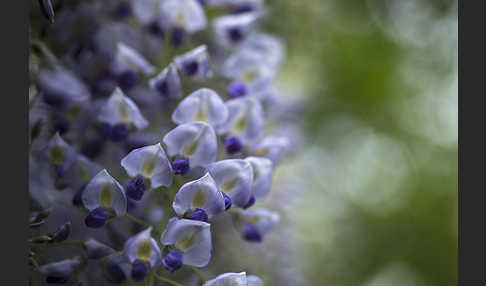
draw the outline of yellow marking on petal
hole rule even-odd
[[[152,249],[151,245],[149,241],[144,241],[138,246],[137,253],[137,258],[143,261],[149,261],[152,253]]]
[[[183,11],[180,10],[176,15],[175,22],[175,26],[180,27],[184,27],[185,21],[185,16],[183,12]]]
[[[247,218],[246,220],[251,223],[255,224],[259,222],[260,221],[260,217],[259,216],[255,216],[253,217]]]
[[[207,114],[201,107],[196,115],[194,120],[196,121],[200,121],[207,122]]]
[[[236,134],[241,134],[247,128],[248,122],[248,118],[246,115],[242,115],[244,116],[240,117],[234,125],[233,128],[233,132]]]
[[[254,80],[254,79],[258,77],[258,72],[256,71],[249,71],[245,73],[244,73],[241,78],[243,82],[248,83],[249,83]]]
[[[198,143],[197,140],[195,140],[184,146],[182,152],[181,152],[184,157],[190,157],[194,154],[196,150],[198,145],[196,144]]]
[[[238,178],[234,178],[229,180],[228,180],[223,183],[220,187],[221,191],[225,192],[226,193],[230,192],[236,185],[238,182]]]
[[[80,164],[78,169],[79,173],[79,177],[80,176],[82,180],[86,182],[90,180],[90,176],[87,170],[86,170],[85,166],[81,165]]]
[[[100,198],[101,206],[105,208],[111,208],[113,200],[113,197],[112,186],[108,184],[104,186],[100,192]]]
[[[130,123],[130,116],[128,110],[128,109],[125,102],[123,101],[121,101],[119,105],[119,113],[121,120],[125,123]]]
[[[59,146],[53,146],[50,151],[50,160],[52,164],[62,164],[64,159],[64,153],[61,147]]]
[[[192,205],[193,208],[202,208],[204,205],[206,201],[206,198],[204,192],[200,190],[198,190],[195,194],[193,198]]]
[[[256,166],[252,166],[253,168],[252,167],[253,173],[253,178],[255,181],[258,177],[259,175],[258,168],[257,170]]]
[[[69,119],[76,119],[81,114],[82,108],[81,106],[77,105],[75,106],[74,106],[67,111],[66,116]]]
[[[141,168],[141,175],[146,178],[150,178],[152,175],[153,171],[155,167],[155,157],[151,157],[144,161]]]
[[[260,148],[262,149],[258,149],[255,153],[256,155],[261,156],[265,156],[268,152],[269,150],[266,148]]]
[[[191,247],[194,244],[196,236],[196,233],[194,233],[190,235],[187,235],[178,240],[176,244],[176,248],[182,251],[184,251]]]

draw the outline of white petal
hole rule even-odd
[[[66,181],[68,181],[77,188],[89,182],[97,173],[103,169],[100,165],[90,160],[84,156],[80,154],[78,154],[74,163],[67,171],[65,177]]]
[[[132,150],[132,151],[121,160],[121,164],[129,176],[133,178],[139,175],[143,176],[143,177],[151,180],[151,188],[156,188],[162,186],[168,187],[168,186],[172,185],[172,181],[173,175],[171,165],[164,151],[159,143],[147,146]]]
[[[190,167],[202,166],[203,167],[215,161],[217,153],[217,140],[215,132],[211,126],[202,122],[192,122],[190,123],[182,124],[170,131],[164,136],[163,141],[167,147],[167,152],[170,156],[181,155],[189,159]]]
[[[130,47],[122,42],[118,42],[117,45],[117,51],[115,59],[115,65],[116,65],[115,69],[119,71],[123,71],[127,69],[132,69],[140,72],[146,75],[150,75],[155,72],[155,68],[142,56],[134,49]]]
[[[210,218],[225,211],[225,205],[223,195],[218,189],[214,180],[208,172],[204,176],[197,180],[189,182],[183,185],[177,193],[174,199],[173,206],[174,211],[180,216],[184,215],[185,212],[199,208],[204,209]]]
[[[256,199],[262,199],[266,197],[270,190],[272,178],[272,173],[273,165],[272,161],[266,158],[260,157],[255,157],[251,156],[244,159],[251,164],[253,171],[253,177],[252,192]]]
[[[193,76],[196,78],[206,78],[212,75],[209,69],[209,56],[206,45],[201,45],[191,50],[184,54],[175,57],[174,60],[175,63],[179,69],[179,70],[184,71],[184,66],[189,62],[194,61],[198,63],[198,68],[196,74]]]
[[[245,37],[251,30],[253,22],[257,19],[256,14],[252,13],[243,13],[245,14],[233,15],[227,15],[219,17],[213,20],[213,28],[215,32],[216,39],[221,41],[223,45],[229,46],[233,44],[228,34],[228,30],[232,29],[236,29],[240,30]]]
[[[88,183],[82,195],[83,205],[91,211],[99,207],[112,208],[118,216],[124,215],[126,213],[127,201],[125,194],[121,185],[104,169],[103,169]],[[100,197],[103,196],[103,199]]]
[[[106,123],[113,125],[120,123],[133,124],[136,129],[141,129],[145,128],[148,124],[147,120],[144,118],[139,109],[136,105],[131,99],[124,95],[120,88],[117,87],[112,94],[108,100],[105,106],[103,106],[99,115],[98,116],[98,121]]]
[[[235,286],[246,286],[249,284],[248,283],[245,271],[240,273],[226,273],[222,274],[211,280],[209,280],[202,285],[204,286],[224,286],[228,285]]]
[[[172,114],[172,120],[178,124],[187,123],[193,121],[203,121],[208,123],[215,128],[226,120],[228,116],[228,110],[223,101],[215,91],[206,88],[202,88],[192,93],[183,100],[181,101]]]
[[[160,10],[164,18],[165,25],[172,27],[184,28],[187,32],[192,33],[205,28],[207,24],[207,22],[203,8],[197,0],[166,0],[161,3]]]
[[[252,154],[254,154],[258,156],[262,156],[268,158],[272,161],[274,165],[277,165],[281,159],[284,155],[289,146],[289,140],[285,137],[268,136],[263,138],[260,142],[252,146],[251,150]]]
[[[167,93],[169,97],[174,98],[178,98],[182,97],[181,82],[178,74],[177,69],[174,63],[172,63],[167,67],[160,73],[156,77],[149,80],[149,84],[150,88],[156,90],[159,83],[165,81],[167,86]]]
[[[264,208],[258,208],[254,209],[250,209],[243,212],[243,216],[246,221],[254,224],[261,233],[264,234],[271,230],[279,221],[280,217],[277,213],[270,211]]]
[[[68,144],[61,137],[57,131],[56,134],[50,139],[45,148],[41,151],[39,155],[41,160],[48,162],[52,165],[62,165],[64,170],[68,170],[76,160],[76,151]]]
[[[251,187],[253,180],[253,171],[249,162],[241,159],[229,159],[225,160],[219,161],[208,166],[208,170],[218,186],[220,191],[225,192],[231,199],[234,206],[241,207],[245,206],[249,199],[251,194]]]
[[[161,253],[157,243],[151,236],[152,227],[150,227],[145,230],[137,234],[128,240],[125,244],[124,252],[130,262],[132,263],[136,260],[141,258],[138,257],[139,251],[139,247],[145,244],[149,245],[151,250],[150,255],[149,262],[152,267],[158,265],[161,259]]]
[[[247,275],[248,286],[263,286],[263,281],[259,277],[252,275],[248,276]]]

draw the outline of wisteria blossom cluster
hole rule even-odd
[[[284,54],[280,40],[259,30],[257,24],[265,14],[263,0],[179,0],[75,1],[54,7],[49,0],[41,0],[38,14],[45,17],[42,27],[31,26],[30,85],[29,93],[30,119],[30,195],[31,205],[29,255],[31,283],[41,278],[50,284],[99,285],[144,282],[146,286],[162,282],[172,285],[183,285],[171,276],[187,267],[195,285],[264,285],[257,273],[247,274],[243,268],[211,278],[199,269],[208,265],[214,252],[212,222],[220,216],[230,216],[234,226],[226,231],[238,231],[242,240],[260,244],[279,221],[278,211],[257,206],[269,196],[274,170],[290,147],[289,138],[271,133],[282,125],[279,119],[281,103],[273,83]],[[48,229],[56,212],[62,214],[56,230]],[[76,255],[68,257],[62,249],[76,246]],[[88,277],[103,273],[95,281]]]

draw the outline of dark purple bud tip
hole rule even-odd
[[[57,119],[53,124],[54,131],[57,132],[62,135],[69,131],[70,127],[70,123],[68,120],[64,119]]]
[[[54,170],[57,177],[60,178],[64,177],[65,174],[63,166],[58,164],[55,164],[54,166]]]
[[[199,68],[199,65],[197,61],[193,60],[189,61],[184,62],[183,66],[183,70],[187,75],[192,76],[196,74]]]
[[[149,33],[150,34],[155,37],[163,37],[163,31],[159,24],[158,25],[157,21],[153,21],[147,26],[147,30]]]
[[[148,270],[147,266],[144,262],[138,261],[136,261],[132,266],[131,276],[134,281],[143,281],[145,278],[147,274]]]
[[[158,92],[160,96],[164,97],[168,97],[169,93],[168,83],[166,79],[162,80],[161,80],[156,83],[155,88]]]
[[[114,263],[108,263],[106,267],[106,272],[107,280],[111,282],[112,283],[119,284],[126,280],[126,278],[125,274],[119,265],[118,265]]]
[[[85,219],[85,225],[91,228],[98,228],[103,227],[107,219],[107,213],[105,209],[101,207],[99,207],[90,212],[86,218]]]
[[[244,35],[241,29],[236,27],[227,30],[227,34],[232,43],[236,43],[240,42],[244,37]]]
[[[52,236],[52,238],[51,238],[53,242],[61,242],[67,239],[69,236],[71,229],[71,223],[69,222],[63,225],[58,229],[56,231]]]
[[[47,276],[46,279],[46,283],[51,284],[64,284],[69,280],[65,277]]]
[[[232,201],[230,197],[223,192],[222,193],[224,198],[225,206],[225,211],[227,211],[232,205]]]
[[[258,229],[257,230],[256,226],[250,223],[248,223],[243,226],[243,231],[242,229],[244,239],[250,242],[261,242],[262,240],[262,236]]]
[[[130,4],[124,1],[122,2],[120,2],[114,11],[113,16],[116,20],[123,20],[131,16],[132,11],[131,8]]]
[[[250,197],[249,201],[246,204],[243,208],[243,209],[247,209],[254,205],[255,201],[256,200],[254,195],[252,194]]]
[[[84,189],[86,185],[83,185],[75,194],[73,197],[72,204],[77,207],[84,207],[84,205],[82,201],[82,196]]]
[[[190,213],[187,217],[188,219],[202,221],[204,222],[208,222],[208,217],[207,213],[203,209],[197,208],[195,210]]]
[[[182,264],[182,256],[180,252],[176,250],[173,250],[168,253],[164,259],[162,259],[162,262],[165,268],[170,271],[173,272],[178,269],[181,268]]]
[[[146,189],[145,183],[142,177],[136,177],[130,182],[126,188],[126,195],[130,198],[134,200],[139,201],[143,196],[144,192]]]
[[[137,83],[138,79],[138,76],[136,72],[132,70],[128,70],[121,73],[117,76],[117,82],[122,89],[126,91],[131,89],[135,87]]]
[[[234,81],[229,84],[228,89],[229,92],[232,97],[236,98],[245,96],[247,93],[247,88],[245,84],[241,82],[237,81]]]
[[[225,139],[224,144],[226,148],[227,153],[230,154],[234,154],[240,152],[242,148],[243,147],[241,142],[238,137],[230,136]]]
[[[98,131],[101,138],[106,139],[107,139],[111,137],[112,129],[113,129],[111,125],[106,123],[101,123],[98,127]]]
[[[174,47],[178,47],[183,43],[185,36],[185,31],[184,29],[179,27],[175,27],[172,31],[171,36],[171,41]]]
[[[175,159],[172,163],[172,168],[175,174],[181,175],[185,175],[189,170],[190,168],[189,161],[187,158],[183,157]]]
[[[129,136],[130,130],[128,125],[123,123],[119,123],[114,126],[113,126],[111,134],[111,140],[116,142],[120,142],[123,141]]]

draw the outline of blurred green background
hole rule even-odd
[[[299,261],[293,265],[300,276],[299,285],[365,285],[370,286],[401,285],[457,285],[457,218],[458,162],[457,137],[458,131],[457,104],[457,0],[405,0],[389,1],[333,0],[267,0],[268,16],[265,22],[265,29],[283,38],[287,48],[287,58],[279,77],[281,85],[290,91],[288,97],[304,101],[303,112],[298,115],[305,137],[298,156],[288,159],[277,172],[275,181],[283,186],[294,178],[300,182],[295,186],[296,198],[284,217],[292,228]]]

